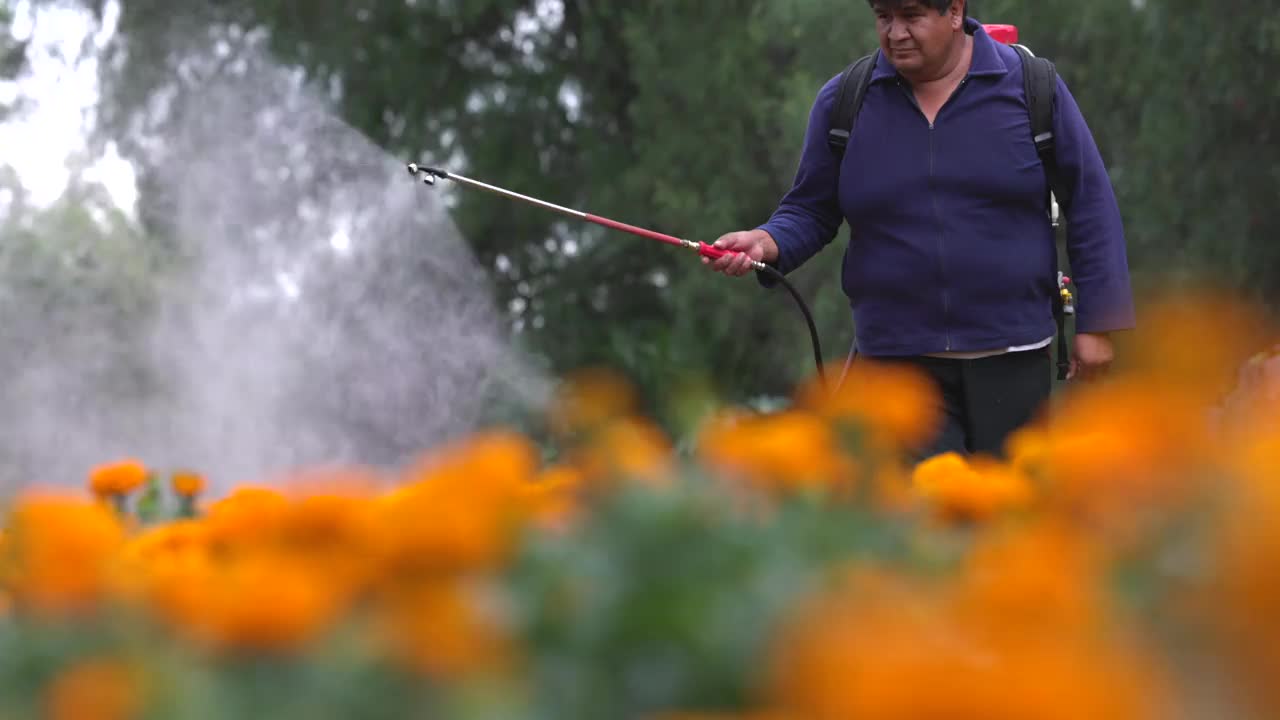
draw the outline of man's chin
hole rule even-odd
[[[904,58],[891,57],[891,63],[899,72],[908,73],[914,72],[920,70],[923,65],[922,59],[918,56],[912,56]]]
[[[892,63],[896,66],[913,65],[917,65],[921,63],[924,58],[918,49],[896,50],[888,48],[885,52]]]

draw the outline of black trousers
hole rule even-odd
[[[877,361],[906,363],[924,370],[937,384],[941,400],[943,421],[936,435],[914,453],[917,460],[952,451],[965,455],[984,454],[1003,459],[1005,442],[1014,431],[1036,418],[1046,405],[1051,393],[1052,362],[1049,348],[1014,352],[975,359],[936,358],[924,356],[912,357],[876,358]]]

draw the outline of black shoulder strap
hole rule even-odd
[[[1026,97],[1028,101],[1033,140],[1045,171],[1049,188],[1057,202],[1064,217],[1071,204],[1071,189],[1062,179],[1057,167],[1053,126],[1053,108],[1057,82],[1056,69],[1050,60],[1035,57],[1025,46],[1013,44],[1022,61]],[[1061,272],[1058,279],[1053,305],[1055,321],[1057,328],[1057,378],[1065,381],[1070,367],[1065,321],[1065,314],[1073,311],[1066,308]]]
[[[843,157],[855,119],[860,110],[875,62],[877,52],[860,58],[849,65],[842,74],[839,93],[831,115],[830,129],[828,135],[828,144],[834,154],[839,158]]]
[[[1013,44],[1022,60],[1025,91],[1029,106],[1033,140],[1047,175],[1049,185],[1064,215],[1071,204],[1071,190],[1061,179],[1056,162],[1053,123],[1053,108],[1056,91],[1057,78],[1055,65],[1048,59],[1036,57],[1024,46]]]

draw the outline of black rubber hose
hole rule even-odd
[[[762,271],[786,288],[795,300],[805,318],[809,330],[817,373],[822,384],[825,388],[827,384],[823,364],[823,360],[819,337],[815,322],[809,308],[799,293],[787,280],[781,272],[771,266],[765,265]]]

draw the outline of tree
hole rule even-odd
[[[13,0],[0,0],[0,81],[11,80],[19,75],[26,65],[26,53],[28,42],[16,38],[12,32],[15,7]],[[15,109],[11,103],[0,102],[0,122],[4,121],[9,114]]]
[[[155,427],[147,410],[156,393],[150,348],[146,342],[155,299],[150,290],[157,260],[145,240],[114,205],[103,188],[74,181],[60,200],[48,208],[29,207],[22,200],[21,187],[11,175],[5,189],[16,197],[0,225],[0,348],[1,400],[10,419],[0,443],[0,485],[33,481],[55,483],[81,476],[88,466],[140,444]]]

